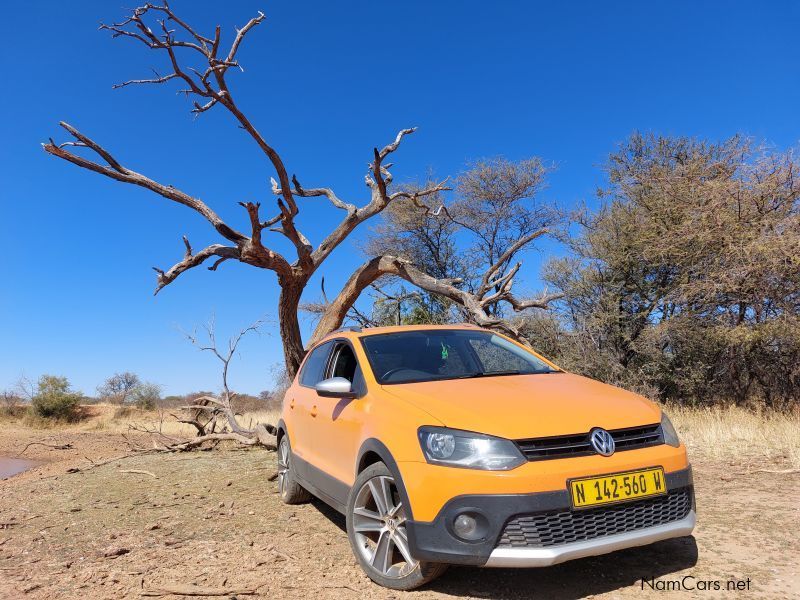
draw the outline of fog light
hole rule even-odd
[[[464,539],[476,539],[478,526],[476,519],[467,514],[461,514],[456,517],[453,524],[453,530],[458,536]]]

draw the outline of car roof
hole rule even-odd
[[[401,332],[418,331],[445,330],[479,330],[483,329],[476,325],[464,323],[458,324],[436,325],[412,325],[390,326],[359,328],[361,327],[347,327],[336,330],[324,338],[325,340],[338,337],[358,338],[381,334],[397,333]]]

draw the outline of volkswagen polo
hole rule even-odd
[[[652,402],[636,394],[564,371],[523,345],[494,332],[467,326],[416,326],[339,330],[311,348],[285,397],[278,433],[279,494],[289,504],[307,501],[312,494],[344,514],[348,536],[357,561],[372,580],[392,589],[413,589],[435,578],[450,564],[496,567],[539,567],[690,534],[696,524],[692,475],[686,452],[667,416]]]

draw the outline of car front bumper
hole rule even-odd
[[[685,493],[688,497],[687,510],[664,522],[649,526],[640,526],[641,520],[637,518],[634,525],[626,530],[603,535],[602,528],[595,527],[592,534],[564,543],[550,541],[542,544],[500,544],[509,523],[516,518],[545,520],[550,515],[583,518],[585,511],[572,511],[568,491],[564,490],[526,494],[498,494],[458,496],[447,502],[433,521],[427,522],[410,520],[406,524],[412,555],[419,560],[454,564],[494,567],[538,567],[551,565],[578,558],[602,554],[630,547],[641,546],[665,539],[690,535],[695,525],[695,508],[691,467],[665,474],[668,494]],[[458,515],[466,512],[480,517],[480,538],[473,541],[462,540],[453,532],[452,523]],[[596,513],[604,511],[601,506]],[[625,503],[616,506],[625,508]]]
[[[544,567],[575,559],[603,554],[627,548],[646,545],[662,540],[690,535],[694,528],[696,519],[695,511],[691,510],[687,516],[680,520],[665,524],[597,538],[580,542],[576,542],[545,548],[497,548],[493,550],[484,566],[489,567]]]

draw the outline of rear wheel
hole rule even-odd
[[[406,509],[401,501],[397,483],[388,468],[382,463],[376,463],[363,471],[358,477],[350,493],[346,518],[348,536],[354,553],[361,567],[372,580],[385,587],[400,590],[409,590],[419,587],[441,575],[448,565],[418,561],[410,554],[406,526]]]
[[[291,449],[289,442],[288,435],[284,434],[281,438],[277,451],[278,477],[278,488],[282,501],[287,504],[297,504],[307,502],[311,499],[310,493],[303,488],[296,480],[292,464]]]

